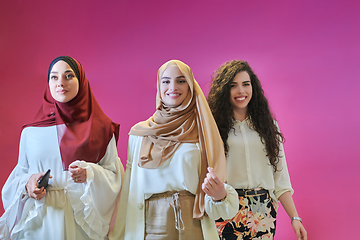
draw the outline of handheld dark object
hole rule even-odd
[[[40,189],[42,187],[46,188],[48,185],[48,183],[50,175],[50,168],[38,181],[38,188]]]

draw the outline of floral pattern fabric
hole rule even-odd
[[[217,219],[216,224],[220,240],[266,240],[274,238],[276,226],[276,210],[273,202],[268,193],[253,195],[239,196],[239,211],[233,218],[228,220]]]

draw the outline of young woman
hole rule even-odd
[[[221,139],[203,93],[194,78],[191,69],[181,61],[171,59],[159,68],[157,79],[156,112],[147,120],[137,124],[130,130],[127,165],[124,184],[120,198],[115,226],[113,230],[109,235],[109,239],[124,239],[128,240],[141,239],[218,239],[216,228],[214,220],[220,217],[227,218],[233,217],[237,213],[238,203],[236,191],[228,185],[223,183],[226,178],[225,156]]]
[[[117,153],[116,144],[119,133],[119,125],[114,123],[104,114],[92,93],[82,65],[73,58],[65,56],[59,56],[51,62],[48,73],[48,83],[46,87],[42,105],[36,117],[36,121],[24,126],[21,136],[18,163],[12,172],[4,186],[2,192],[3,201],[5,212],[0,219],[0,239],[105,239],[118,193],[120,190],[123,168]],[[38,188],[38,181],[50,168],[52,177],[47,188]]]
[[[219,68],[213,81],[208,97],[208,101],[222,138],[227,156],[227,182],[236,189],[239,195],[239,210],[235,217],[229,220],[220,219],[216,222],[220,239],[273,239],[276,225],[276,212],[279,200],[291,219],[291,223],[298,239],[307,239],[307,234],[297,213],[292,197],[293,190],[291,185],[282,143],[284,139],[271,113],[260,82],[246,61],[233,61],[226,63]]]

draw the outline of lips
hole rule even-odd
[[[55,91],[59,94],[65,94],[67,91],[63,89],[61,90],[60,90]]]
[[[180,93],[167,93],[166,95],[171,98],[176,98],[180,96],[182,94]]]
[[[235,100],[239,101],[243,101],[248,97],[244,96],[238,96],[240,97],[235,97]]]

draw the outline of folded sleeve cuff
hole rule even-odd
[[[230,219],[234,217],[238,211],[239,210],[239,206],[238,195],[234,188],[229,185],[224,183],[224,186],[227,192],[227,196],[223,200],[219,201],[214,201],[211,197],[206,194],[205,199],[205,210],[209,217],[215,220],[221,218],[226,219]]]
[[[75,220],[88,235],[91,239],[103,239],[106,235],[108,231],[109,227],[108,223],[103,223],[102,218],[97,215],[92,204],[90,189],[90,187],[94,179],[94,172],[92,168],[89,164],[84,161],[77,160],[70,165],[74,165],[86,169],[87,180],[86,183],[75,183],[70,177],[68,180],[67,188],[66,190],[68,199],[74,211],[74,216]]]

